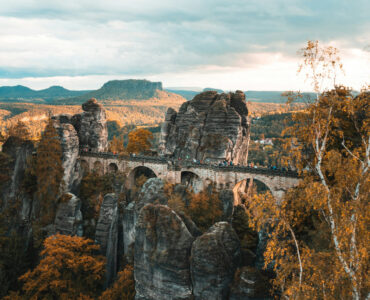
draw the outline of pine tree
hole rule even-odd
[[[53,219],[58,197],[63,187],[63,173],[64,171],[62,165],[62,149],[58,134],[54,127],[51,119],[50,118],[43,134],[39,145],[37,149],[36,168],[35,172],[37,177],[37,195],[40,201],[40,212],[42,219],[41,218],[42,223],[47,223]]]

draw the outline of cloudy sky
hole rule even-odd
[[[370,20],[368,16],[370,5],[368,0],[159,0],[53,0],[1,0],[0,11],[0,85],[24,84],[36,89],[45,88],[51,85],[61,85],[73,89],[97,89],[106,81],[112,79],[143,78],[162,81],[165,87],[184,86],[252,90],[310,90],[303,76],[297,76],[298,59],[297,50],[305,45],[307,40],[319,40],[324,44],[333,45],[340,49],[346,75],[339,79],[344,83],[357,89],[370,81]]]

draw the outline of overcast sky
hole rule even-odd
[[[263,90],[310,90],[303,76],[297,76],[298,59],[297,50],[305,45],[307,40],[319,40],[323,43],[333,45],[340,49],[346,75],[340,81],[356,89],[370,82],[369,72],[370,68],[370,1],[366,0],[158,0],[100,0],[1,0],[0,11],[0,85],[24,84],[36,89],[45,88],[51,85],[61,85],[73,89],[96,89],[109,79],[143,78],[160,81],[167,87],[176,86],[211,87],[224,89]]]

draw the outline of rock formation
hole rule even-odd
[[[168,109],[161,131],[160,155],[183,159],[197,159],[212,162],[218,162],[225,159],[236,164],[246,165],[247,161],[249,138],[249,125],[247,121],[248,110],[245,99],[245,94],[241,91],[236,91],[235,93],[219,94],[215,91],[208,91],[197,95],[193,100],[184,103],[180,108],[178,113],[172,109]]]
[[[164,184],[162,180],[158,178],[149,178],[144,184],[141,189],[137,199],[127,204],[123,209],[123,218],[122,220],[123,232],[124,254],[130,259],[132,255],[133,246],[135,239],[135,228],[140,211],[145,205],[156,202],[156,203],[165,204],[167,203],[167,199],[164,193]]]
[[[53,125],[56,129],[60,138],[61,145],[62,149],[62,165],[64,170],[63,179],[65,185],[65,189],[68,191],[71,190],[73,182],[78,176],[78,172],[76,172],[75,168],[79,153],[79,138],[74,126],[72,124],[72,117],[69,115],[60,115],[52,117]]]
[[[225,222],[219,222],[214,225],[204,234],[196,239],[192,246],[190,263],[193,288],[193,293],[196,300],[206,300],[210,299],[219,300],[227,299],[229,292],[229,287],[233,279],[235,271],[240,261],[240,246],[238,237],[229,223]]]
[[[102,105],[98,103],[96,99],[93,98],[82,104],[83,113],[74,115],[58,115],[53,117],[55,129],[58,129],[62,144],[65,143],[63,150],[72,150],[77,142],[75,135],[77,132],[79,148],[83,150],[94,152],[99,152],[107,150],[108,142],[108,136],[105,111]],[[71,124],[73,128],[69,126]]]
[[[145,300],[170,299],[192,299],[191,282],[190,278],[189,259],[191,246],[194,239],[179,216],[167,206],[148,204],[141,210],[136,228],[135,251],[135,262],[134,267],[136,295],[135,299]]]
[[[78,131],[80,143],[80,149],[86,149],[89,151],[97,152],[101,152],[107,150],[108,145],[107,140],[108,134],[106,122],[106,116],[105,111],[102,105],[98,103],[96,99],[92,98],[83,104],[82,107],[84,111],[81,115],[80,122],[80,126]],[[76,119],[80,119],[77,116]]]
[[[102,254],[106,254],[110,230],[113,223],[118,210],[117,203],[117,198],[115,194],[111,193],[105,195],[101,205],[100,210],[99,216],[96,228],[95,239],[100,246]]]
[[[113,281],[116,275],[118,266],[119,226],[119,213],[117,201],[117,197],[114,193],[110,193],[105,195],[103,201],[101,205],[99,217],[96,228],[95,240],[100,246],[100,250],[102,254],[106,256],[107,260],[106,267],[106,278],[105,287],[109,286]]]
[[[32,211],[32,199],[26,194],[22,192],[22,182],[24,177],[28,159],[31,157],[34,147],[31,141],[24,141],[16,137],[11,137],[7,139],[2,148],[2,152],[9,156],[11,158],[11,162],[9,166],[10,170],[10,181],[5,183],[2,182],[0,186],[0,193],[2,202],[1,204],[0,211],[6,208],[18,198],[22,202],[22,207],[20,212],[22,220],[26,220],[29,218]]]
[[[232,286],[229,300],[271,300],[274,298],[269,294],[270,285],[267,278],[261,274],[261,273],[258,269],[251,267],[244,267],[237,271],[236,276],[234,282]]]
[[[54,221],[55,227],[55,231],[62,234],[69,235],[74,235],[83,236],[83,232],[82,215],[80,208],[81,207],[81,203],[80,199],[71,193],[64,194],[64,202],[59,203],[56,213],[55,222]]]
[[[79,150],[97,152],[107,150],[108,142],[108,136],[105,111],[102,105],[98,103],[96,99],[90,99],[82,105],[84,111],[82,114],[70,115],[65,114],[54,116],[52,118],[54,127],[56,128],[60,138],[62,149],[62,163],[64,170],[63,178],[65,185],[65,191],[74,191],[81,176],[78,160]]]
[[[222,212],[223,210],[222,220],[225,221],[229,222],[231,221],[234,209],[234,196],[233,191],[229,189],[224,189],[226,190],[221,190],[219,194],[219,198],[222,204]]]

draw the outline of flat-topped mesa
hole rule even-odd
[[[244,93],[240,91],[219,94],[215,91],[207,91],[199,94],[192,100],[184,103],[180,108],[179,112],[169,108],[166,114],[165,120],[161,130],[160,155],[185,160],[197,159],[210,163],[216,163],[224,160],[231,161],[235,164],[243,165],[247,165],[249,138],[249,125],[247,119],[248,111]]]

